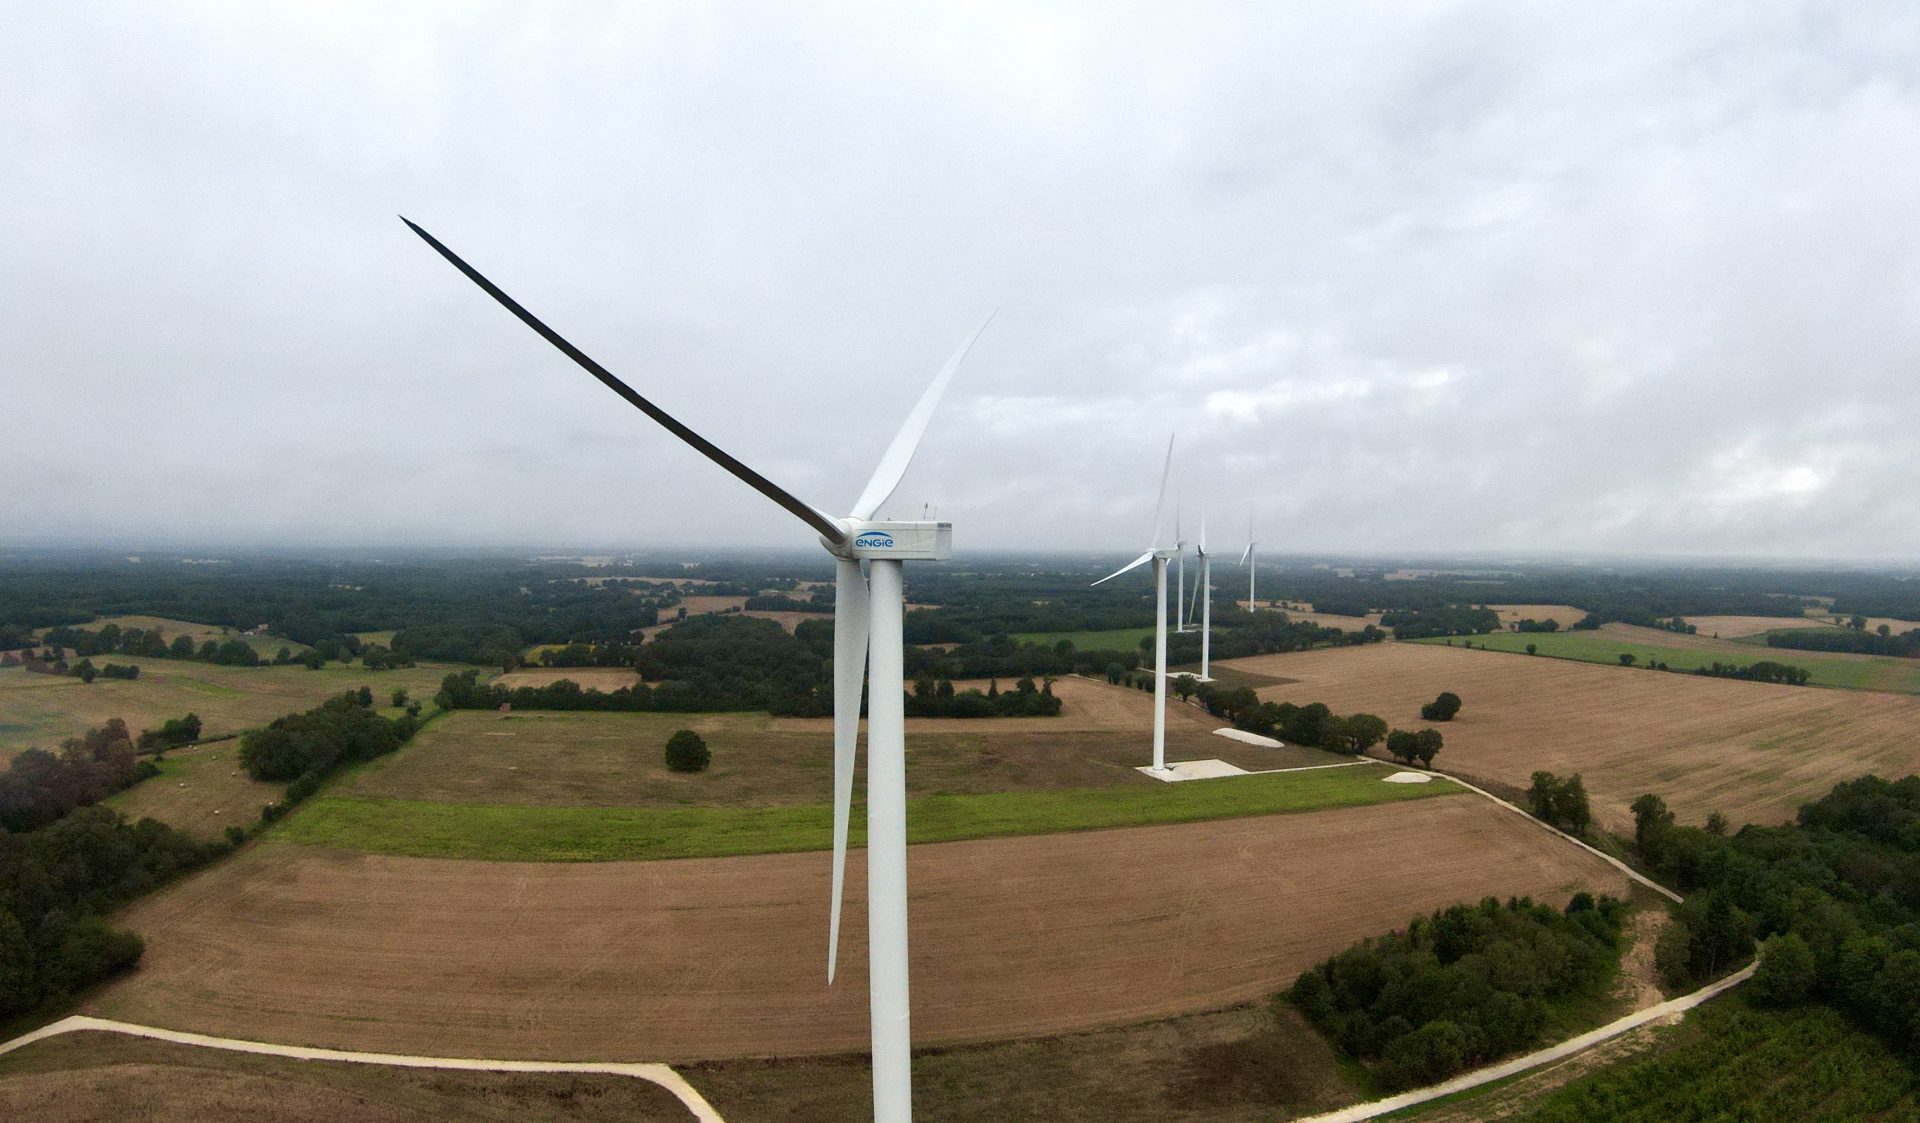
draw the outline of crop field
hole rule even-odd
[[[257,820],[262,806],[280,799],[285,785],[253,781],[238,764],[238,741],[224,741],[189,749],[169,751],[159,763],[161,773],[108,798],[104,804],[133,820],[150,817],[203,838],[218,838],[227,826],[249,826]]]
[[[1010,637],[1019,643],[1030,643],[1051,646],[1063,640],[1071,641],[1077,650],[1138,651],[1143,639],[1150,641],[1155,634],[1155,627],[1143,627],[1088,631],[1020,633]]]
[[[1440,726],[1446,744],[1434,764],[1443,769],[1524,789],[1535,770],[1583,774],[1597,820],[1611,829],[1631,829],[1628,805],[1643,792],[1661,793],[1684,821],[1698,823],[1715,810],[1738,822],[1785,822],[1801,803],[1867,771],[1894,778],[1920,770],[1920,699],[1895,694],[1812,689],[1591,665],[1566,659],[1533,658],[1423,643],[1393,643],[1249,658],[1230,665],[1297,681],[1258,689],[1263,699],[1325,702],[1338,712],[1373,712],[1399,728],[1420,728],[1419,707],[1442,691],[1454,691],[1465,701],[1458,718]]]
[[[285,844],[257,846],[133,905],[117,918],[149,941],[140,971],[96,993],[86,1012],[190,1030],[339,1047],[499,1056],[622,1056],[669,1060],[846,1052],[866,1047],[864,856],[851,858],[838,984],[823,982],[829,860],[821,853],[637,863],[518,863],[399,858]],[[1522,893],[1561,904],[1577,889],[1626,893],[1627,880],[1613,868],[1490,802],[1462,795],[1398,804],[1214,822],[914,846],[910,852],[917,1040],[938,1043],[1061,1033],[1217,1008],[1266,996],[1330,952],[1450,902]]]
[[[1496,612],[1503,627],[1528,619],[1544,622],[1550,620],[1555,621],[1562,630],[1569,628],[1587,615],[1585,611],[1573,606],[1558,604],[1492,604],[1485,606]]]
[[[1717,637],[1721,639],[1734,639],[1762,635],[1770,630],[1816,628],[1833,626],[1829,619],[1803,617],[1743,616],[1690,616],[1684,618],[1687,623],[1696,626],[1698,637]]]
[[[572,680],[584,689],[608,692],[639,684],[642,680],[638,673],[628,668],[523,668],[505,673],[492,680],[494,684],[509,688],[528,687],[543,687],[561,680]]]
[[[1654,661],[1666,662],[1674,671],[1688,671],[1717,662],[1748,664],[1766,659],[1807,668],[1815,686],[1920,693],[1920,659],[1823,653],[1772,648],[1726,639],[1681,635],[1620,625],[1608,625],[1598,631],[1539,633],[1498,633],[1453,639],[1454,647],[1469,642],[1492,651],[1524,654],[1529,643],[1536,647],[1539,656],[1619,666],[1620,654],[1632,654],[1641,667]],[[1425,639],[1410,642],[1446,646],[1447,639]]]
[[[286,714],[310,708],[330,696],[365,684],[382,697],[401,686],[419,698],[431,698],[452,666],[433,664],[383,671],[331,664],[318,671],[299,666],[231,667],[181,660],[114,657],[112,662],[139,664],[141,676],[135,680],[99,679],[88,685],[77,678],[31,673],[21,668],[0,668],[0,756],[28,747],[55,748],[60,741],[119,716],[135,731],[157,727],[165,720],[192,712],[201,716],[204,736],[214,737],[260,726]]]
[[[623,1076],[469,1072],[407,1069],[351,1063],[303,1061],[152,1041],[104,1032],[76,1032],[41,1041],[0,1058],[0,1118],[41,1123],[85,1123],[105,1119],[137,1119],[147,1123],[196,1123],[245,1118],[290,1123],[409,1123],[429,1119],[543,1123],[547,1121],[681,1123],[692,1117],[671,1093],[648,1081]]]

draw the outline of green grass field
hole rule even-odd
[[[1720,649],[1692,648],[1643,643],[1597,631],[1548,633],[1498,633],[1452,638],[1454,646],[1470,642],[1476,649],[1523,654],[1528,644],[1537,645],[1537,655],[1618,666],[1621,653],[1632,653],[1640,666],[1654,661],[1665,662],[1675,671],[1690,671],[1716,662],[1746,664],[1767,660],[1803,667],[1812,674],[1812,685],[1920,694],[1920,661],[1887,657],[1842,657],[1724,640]],[[1446,638],[1407,641],[1430,644],[1447,644]]]
[[[1020,643],[1031,643],[1051,646],[1064,639],[1072,642],[1077,650],[1087,651],[1096,650],[1136,651],[1143,639],[1151,639],[1156,632],[1152,626],[1091,631],[1026,633],[1015,634],[1011,638]]]
[[[272,834],[279,840],[394,855],[492,860],[569,861],[644,860],[818,850],[831,847],[831,807],[823,804],[776,807],[609,808],[500,805],[322,796],[304,805]],[[1461,793],[1462,788],[1441,779],[1425,785],[1383,784],[1384,767],[1359,766],[1164,785],[1150,782],[1111,788],[1020,791],[922,797],[909,801],[909,841],[923,843],[1200,821],[1353,806]],[[856,807],[852,833],[856,846],[863,840],[864,809]]]

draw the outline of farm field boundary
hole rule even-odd
[[[831,846],[831,806],[624,808],[507,805],[328,796],[309,801],[269,837],[280,841],[399,856],[512,861],[608,861],[716,857],[823,850]],[[1448,780],[1419,786],[1382,783],[1381,768],[1341,768],[1237,777],[1230,783],[1165,785],[1145,782],[1118,787],[925,796],[909,801],[909,841],[915,844],[1193,822],[1323,810],[1461,794],[1464,789]],[[864,816],[856,805],[849,843],[864,843]]]
[[[453,1058],[358,1052],[282,1045],[182,1032],[75,1014],[0,1045],[0,1055],[53,1036],[80,1031],[110,1032],[193,1046],[303,1060],[470,1071],[601,1074],[627,1076],[655,1083],[673,1094],[699,1123],[724,1123],[720,1115],[688,1082],[666,1064],[603,1062],[550,1062]]]

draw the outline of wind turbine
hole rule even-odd
[[[1210,624],[1211,602],[1210,559],[1206,546],[1206,527],[1205,512],[1203,507],[1196,551],[1199,567],[1199,595],[1201,602],[1201,657],[1199,681],[1210,681]]]
[[[1184,575],[1185,542],[1182,536],[1181,523],[1181,503],[1176,500],[1176,521],[1174,543],[1176,558],[1177,581],[1176,586],[1176,632],[1183,634],[1188,631],[1191,615],[1188,610],[1188,605]]]
[[[1254,611],[1258,605],[1255,597],[1255,572],[1256,568],[1255,553],[1256,543],[1253,537],[1253,516],[1250,510],[1249,519],[1248,544],[1241,558],[1241,564],[1248,566],[1249,592],[1249,612]]]
[[[1153,737],[1153,772],[1165,772],[1165,733],[1167,622],[1167,560],[1178,552],[1178,546],[1161,547],[1161,522],[1174,438],[1170,435],[1156,507],[1151,544],[1147,551],[1120,569],[1091,584],[1096,586],[1151,561],[1156,583],[1155,690]]]
[[[836,561],[834,680],[834,841],[827,978],[834,979],[863,678],[870,665],[873,687],[868,703],[868,901],[871,1029],[874,1112],[877,1123],[908,1123],[911,1113],[902,624],[904,612],[903,561],[950,558],[952,523],[935,521],[877,521],[873,517],[895,490],[950,379],[986,325],[984,320],[947,361],[904,421],[848,516],[833,518],[776,485],[653,404],[543,323],[427,232],[403,217],[402,221],[457,269],[564,354],[668,431],[808,525]],[[868,561],[870,576],[862,577],[861,560]]]

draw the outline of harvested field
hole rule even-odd
[[[1570,605],[1550,604],[1492,604],[1485,606],[1497,613],[1503,628],[1527,619],[1544,622],[1548,620],[1556,621],[1561,629],[1569,628],[1587,615],[1585,611]]]
[[[737,611],[744,610],[748,597],[738,596],[683,595],[678,605],[662,611],[671,615],[677,608],[684,608],[689,615],[713,614],[729,610]]]
[[[1697,824],[1716,809],[1735,822],[1777,823],[1791,819],[1799,804],[1867,771],[1894,778],[1920,771],[1920,748],[1911,735],[1920,725],[1920,698],[1890,694],[1791,687],[1472,650],[1422,642],[1335,649],[1236,660],[1230,665],[1299,680],[1258,690],[1263,699],[1326,703],[1338,712],[1371,712],[1400,727],[1418,727],[1418,707],[1445,689],[1461,695],[1465,708],[1442,729],[1446,742],[1436,766],[1524,789],[1533,770],[1583,774],[1596,817],[1606,828],[1631,830],[1630,802],[1646,792],[1660,793],[1685,821]]]
[[[182,1029],[335,1047],[497,1056],[686,1059],[859,1051],[867,1042],[864,860],[850,860],[840,982],[830,990],[822,979],[829,864],[821,853],[643,863],[535,864],[387,858],[272,844],[256,847],[136,904],[116,918],[149,941],[140,971],[96,993],[86,1012]],[[1205,823],[912,847],[916,1040],[937,1043],[1066,1032],[1221,1007],[1271,994],[1307,966],[1358,939],[1456,901],[1525,893],[1561,905],[1579,888],[1624,894],[1627,880],[1611,867],[1485,799],[1459,795],[1396,805]]]
[[[1875,631],[1882,626],[1886,626],[1892,634],[1898,635],[1920,628],[1920,621],[1909,620],[1887,617],[1868,617],[1865,624],[1866,631]],[[1822,623],[1831,624],[1835,626],[1847,626],[1850,617],[1826,615],[1810,616],[1807,622],[1796,621],[1794,626],[1816,626]]]
[[[332,663],[317,671],[300,666],[262,667],[226,667],[192,661],[114,657],[112,662],[140,665],[140,676],[136,681],[100,679],[89,685],[76,678],[30,673],[20,668],[0,668],[0,756],[30,746],[53,748],[62,740],[120,716],[133,731],[158,727],[164,720],[193,712],[201,716],[204,736],[213,737],[260,726],[278,717],[313,707],[333,695],[365,685],[384,698],[393,688],[404,687],[417,697],[431,698],[447,673],[461,668],[436,663],[380,672]]]
[[[609,692],[639,684],[642,680],[638,673],[630,669],[614,668],[522,668],[500,675],[492,683],[512,689],[522,687],[544,687],[561,680],[572,680],[586,690]]]
[[[169,642],[182,635],[187,635],[197,647],[209,640],[220,644],[237,638],[265,657],[270,657],[283,646],[297,653],[307,650],[307,645],[292,640],[270,635],[249,636],[241,634],[242,629],[149,615],[129,614],[102,617],[76,626],[86,631],[98,631],[112,623],[123,629],[136,628],[147,630],[159,627]],[[96,663],[106,660],[123,661],[118,656],[94,656]]]
[[[1721,639],[1731,639],[1759,635],[1771,630],[1816,628],[1831,625],[1828,621],[1803,617],[1731,616],[1684,617],[1687,623],[1696,626],[1698,638],[1717,637]]]
[[[1362,631],[1369,626],[1380,627],[1381,613],[1370,613],[1364,616],[1353,616],[1287,609],[1283,610],[1290,620],[1310,623],[1323,627],[1337,628],[1346,631]]]
[[[410,1069],[352,1063],[304,1061],[168,1043],[103,1032],[76,1032],[37,1042],[0,1059],[0,1118],[43,1123],[72,1123],[108,1119],[137,1119],[147,1123],[217,1123],[224,1120],[269,1119],[281,1123],[414,1123],[427,1119],[525,1121],[686,1121],[691,1116],[671,1093],[648,1081],[623,1076],[469,1072]]]
[[[162,773],[110,797],[104,803],[134,821],[148,816],[203,838],[218,838],[228,826],[248,827],[256,822],[263,805],[281,799],[285,785],[255,781],[239,766],[238,739],[168,752],[159,763]]]

